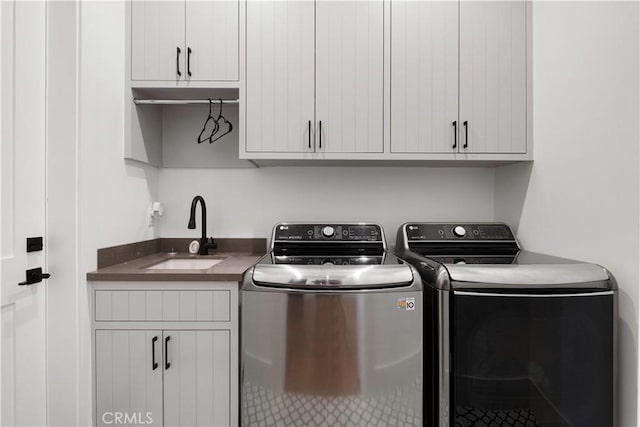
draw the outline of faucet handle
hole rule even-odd
[[[217,249],[217,244],[212,236],[207,239],[206,245],[207,249]]]

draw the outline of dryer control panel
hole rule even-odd
[[[406,236],[409,241],[457,241],[461,240],[484,241],[514,241],[515,237],[508,226],[504,224],[494,223],[489,224],[475,223],[410,223],[405,225]]]

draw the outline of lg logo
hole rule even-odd
[[[148,412],[144,414],[140,412],[134,413],[110,412],[106,412],[102,414],[102,422],[107,425],[147,425],[153,423],[152,413]]]

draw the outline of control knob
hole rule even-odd
[[[322,234],[324,237],[329,238],[333,237],[335,233],[335,229],[333,227],[329,226],[325,226],[322,230]]]
[[[458,237],[464,237],[466,234],[466,229],[462,226],[457,226],[453,228],[453,234]]]

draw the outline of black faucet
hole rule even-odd
[[[190,216],[188,224],[188,229],[196,229],[195,216],[195,212],[197,203],[200,202],[201,208],[202,232],[202,236],[200,240],[199,255],[207,255],[209,249],[216,249],[217,245],[214,239],[206,237],[206,207],[205,202],[202,196],[198,195],[193,198],[191,205],[190,212]]]

